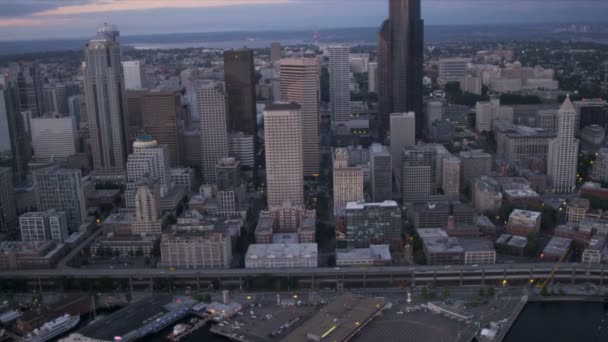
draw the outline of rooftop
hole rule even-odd
[[[349,250],[336,250],[336,259],[338,263],[342,262],[355,261],[367,260],[372,261],[391,262],[391,255],[389,249],[389,245],[370,245],[370,248],[357,248]]]
[[[383,202],[374,203],[362,202],[348,202],[346,206],[346,210],[361,210],[365,209],[369,207],[373,207],[394,208],[398,208],[397,202],[393,201],[385,201]]]
[[[554,236],[549,242],[543,250],[543,254],[547,255],[554,255],[561,256],[568,252],[573,240],[568,238],[556,237]]]
[[[266,259],[289,258],[317,258],[318,250],[317,243],[288,244],[253,244],[249,246],[246,255],[246,259]]]
[[[465,252],[488,251],[493,251],[494,249],[492,242],[486,239],[482,238],[461,238],[460,243],[464,249]]]
[[[267,104],[265,108],[265,111],[280,111],[297,110],[302,109],[300,105],[294,102],[290,102],[292,103],[277,103]]]

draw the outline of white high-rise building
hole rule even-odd
[[[21,215],[19,218],[21,237],[22,241],[45,241],[52,240],[61,243],[63,243],[68,236],[68,231],[67,218],[65,212],[60,212],[53,210],[41,212],[29,212]]]
[[[576,116],[576,111],[569,97],[567,97],[560,109],[557,116],[558,126],[557,137],[549,143],[549,149],[547,166],[547,173],[552,189],[556,192],[571,192],[576,185],[578,146],[578,141],[574,136]]]
[[[240,161],[241,165],[252,168],[255,166],[255,137],[252,135],[248,135],[241,132],[234,132],[229,135],[229,145],[230,155],[236,158]]]
[[[402,164],[403,148],[407,146],[414,146],[416,141],[415,136],[416,122],[415,113],[411,112],[406,113],[393,113],[390,117],[390,146],[393,166],[393,170],[401,170]],[[398,171],[397,174],[399,175],[402,173]]]
[[[300,111],[300,115],[303,146],[303,175],[307,177],[318,175],[320,166],[319,131],[319,107],[320,97],[319,62],[317,58],[296,58],[292,59],[281,59],[280,64],[280,76],[281,100],[287,102],[295,102],[301,107]]]
[[[443,58],[439,60],[438,81],[439,84],[445,84],[449,82],[460,82],[461,79],[465,77],[468,66],[470,59],[466,58],[454,57],[456,58]]]
[[[350,118],[350,73],[349,54],[350,48],[346,46],[337,45],[328,47],[329,55],[330,94],[331,113],[334,123],[348,121]]]
[[[216,179],[215,167],[220,159],[229,157],[229,150],[225,92],[222,84],[212,81],[208,81],[200,84],[197,98],[200,116],[201,157],[203,182],[207,184],[211,184],[215,183]]]
[[[445,107],[443,101],[431,101],[427,103],[427,123],[426,127],[429,134],[432,130],[432,125],[434,121],[439,120],[444,116]]]
[[[346,204],[350,202],[357,202],[365,200],[364,193],[363,170],[360,166],[354,167],[348,167],[348,151],[344,148],[336,148],[334,152],[333,167],[333,193],[334,215],[344,217],[345,213]]]
[[[125,87],[128,90],[138,90],[146,88],[146,82],[145,73],[143,67],[143,62],[139,60],[134,60],[132,61],[123,61],[122,63],[124,75]]]
[[[158,183],[148,178],[144,178],[136,183],[135,200],[135,219],[131,226],[131,230],[132,234],[160,235],[162,231],[162,223],[160,219],[161,215],[160,202],[160,196],[158,187]]]
[[[459,158],[455,156],[450,156],[442,159],[442,177],[441,186],[443,190],[445,195],[451,200],[456,200],[459,198],[460,184],[460,172],[461,162]]]
[[[293,103],[268,104],[264,112],[267,187],[268,207],[278,207],[286,203],[290,203],[295,206],[302,206],[304,201],[303,184],[303,178],[302,133],[300,115],[300,105]]]
[[[378,63],[376,62],[370,62],[368,66],[368,91],[370,92],[377,93],[378,91]]]
[[[47,116],[34,118],[30,120],[32,143],[34,155],[38,158],[66,158],[76,153],[78,148],[78,130],[76,126],[76,117],[63,117]]]
[[[514,111],[513,107],[501,106],[500,99],[491,99],[490,101],[484,102],[476,102],[476,127],[477,131],[481,132],[485,131],[488,132],[493,130],[494,120],[500,120],[507,121],[512,123],[514,118]]]
[[[87,43],[84,49],[84,61],[82,66],[84,78],[84,88],[86,100],[91,147],[93,158],[94,170],[101,174],[124,174],[127,155],[127,129],[128,125],[127,104],[121,61],[121,50],[119,40],[119,33],[116,27],[105,24],[97,30],[96,36]]]

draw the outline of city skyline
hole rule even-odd
[[[182,0],[170,2],[131,0],[117,2],[116,0],[80,0],[76,1],[56,0],[46,1],[28,0],[15,3],[9,0],[0,0],[3,11],[0,15],[0,41],[25,40],[36,38],[87,38],[88,34],[99,22],[108,21],[120,26],[124,35],[199,32],[317,29],[343,27],[373,27],[387,16],[388,7],[383,0],[356,0],[357,6],[344,6],[344,0],[319,1],[315,0],[232,0],[228,1],[206,0]],[[428,25],[454,24],[539,23],[555,22],[568,23],[580,21],[595,22],[603,20],[601,8],[608,10],[608,4],[599,0],[571,1],[559,0],[548,1],[526,0],[503,2],[496,0],[452,0],[428,0],[422,2],[422,15]],[[164,17],[163,23],[150,19],[159,15]],[[341,13],[336,20],[335,13]]]

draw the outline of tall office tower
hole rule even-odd
[[[282,57],[282,51],[281,44],[278,42],[273,42],[271,43],[270,56],[270,60],[273,64],[279,61]]]
[[[148,134],[141,134],[133,144],[133,153],[129,155],[126,167],[127,171],[127,188],[125,192],[125,204],[127,208],[135,208],[135,196],[137,188],[137,182],[145,178],[149,178],[159,184],[159,192],[161,197],[164,197],[172,187],[170,176],[170,161],[167,145],[161,145]]]
[[[335,217],[344,217],[344,210],[348,202],[357,202],[365,200],[364,193],[363,170],[361,166],[353,167],[348,167],[348,151],[344,148],[337,148],[334,150],[333,167],[333,191],[334,213]]]
[[[576,115],[576,111],[569,97],[567,97],[560,109],[558,113],[558,126],[557,137],[550,142],[549,146],[547,174],[553,191],[558,192],[571,192],[576,185],[577,169],[578,141],[574,136]]]
[[[302,206],[304,202],[303,183],[303,165],[302,146],[303,142],[301,124],[301,106],[294,103],[279,103],[268,105],[264,112],[265,141],[268,208],[278,207],[288,202],[295,206]]]
[[[474,150],[472,151],[462,151],[459,156],[461,163],[461,179],[460,186],[462,190],[472,185],[475,179],[482,176],[489,176],[492,169],[492,156],[482,150]]]
[[[420,0],[389,0],[389,30],[390,34],[389,51],[390,76],[392,112],[406,112],[413,111],[416,115],[416,133],[420,134],[424,126],[423,113],[422,109],[423,105],[423,55],[424,51],[423,40],[424,23],[421,17],[421,9]]]
[[[162,224],[160,219],[161,215],[159,187],[158,183],[148,178],[145,178],[137,182],[135,196],[135,219],[132,225],[132,234],[160,235],[162,231]]]
[[[281,100],[284,101],[297,103],[300,107],[300,115],[303,146],[303,175],[307,178],[318,174],[320,165],[319,134],[319,102],[320,96],[319,73],[319,66],[317,58],[299,58],[297,59],[281,59],[280,64]]]
[[[370,62],[368,68],[368,91],[370,92],[377,93],[378,89],[378,63],[376,62]]]
[[[124,81],[125,89],[130,90],[138,90],[146,88],[146,79],[145,72],[143,68],[143,62],[139,60],[135,60],[131,61],[122,61],[122,65],[124,74]]]
[[[167,145],[171,166],[176,167],[181,164],[181,158],[180,137],[182,113],[180,94],[177,92],[163,91],[151,91],[143,94],[142,103],[142,123],[144,132],[149,134],[160,144]]]
[[[255,167],[255,163],[256,157],[255,149],[256,137],[253,135],[248,135],[241,132],[232,132],[229,136],[229,154],[239,160],[241,165],[246,167],[253,168]]]
[[[240,161],[234,158],[224,158],[219,160],[216,166],[217,181],[216,182],[218,191],[224,191],[234,189],[240,187],[241,183],[240,166]]]
[[[82,95],[75,95],[68,97],[68,115],[74,117],[75,117],[77,126],[78,129],[80,127],[80,123],[82,120],[81,116],[83,115],[83,114],[80,109],[81,109],[81,105],[84,101],[84,96]]]
[[[371,186],[372,200],[375,202],[381,202],[392,199],[392,160],[390,152],[388,148],[380,144],[373,143],[370,149],[370,158]]]
[[[43,87],[43,96],[45,112],[41,114],[50,113],[68,114],[69,111],[68,106],[68,86],[65,84],[48,84]]]
[[[466,76],[468,65],[471,59],[467,58],[453,57],[455,58],[443,58],[439,59],[438,82],[440,84],[446,84],[450,82],[459,82]]]
[[[105,24],[97,30],[97,35],[87,43],[84,49],[84,61],[83,65],[84,85],[88,117],[89,130],[93,160],[94,170],[101,175],[110,175],[124,174],[125,165],[127,154],[127,130],[128,124],[127,105],[121,61],[121,53],[119,39],[119,33],[114,26]]]
[[[441,186],[445,195],[451,200],[458,200],[460,191],[460,174],[461,162],[459,158],[454,156],[450,156],[442,159],[442,179]]]
[[[22,241],[45,241],[52,240],[62,244],[68,236],[68,226],[66,213],[53,210],[48,211],[40,212],[30,212],[23,214],[19,217],[19,222]]]
[[[43,92],[43,83],[40,71],[40,68],[37,62],[17,62],[9,65],[8,84],[13,87],[18,91],[18,108],[23,112],[27,111],[31,112],[33,118],[41,115],[45,112]]]
[[[348,121],[350,117],[350,74],[349,53],[350,49],[348,46],[329,46],[329,64],[330,86],[330,101],[332,117],[334,123]]]
[[[0,233],[6,233],[9,229],[10,225],[16,220],[17,214],[15,202],[15,198],[13,178],[13,173],[11,168],[5,167],[0,167]]]
[[[443,101],[429,101],[427,105],[426,117],[427,121],[426,125],[427,133],[431,134],[432,130],[432,125],[436,120],[440,120],[444,115],[445,107]]]
[[[401,170],[402,164],[402,156],[404,147],[414,146],[416,141],[416,118],[413,112],[407,113],[394,113],[390,115],[390,144],[393,166],[393,170]]]
[[[15,88],[10,87],[6,89],[0,89],[0,165],[5,166],[10,166],[13,171],[13,175],[15,182],[20,182],[26,179],[28,171],[28,165],[31,155],[28,142],[28,137],[25,128],[23,116],[19,113],[18,93]]]
[[[82,182],[82,176],[80,170],[68,169],[62,169],[54,167],[33,171],[34,187],[36,194],[37,209],[40,211],[52,210],[63,211],[67,214],[68,228],[70,233],[79,231],[81,225],[84,221],[86,217],[86,207]]]
[[[57,117],[49,115],[39,117],[30,119],[30,125],[33,149],[34,155],[38,158],[66,158],[76,153],[78,149],[78,130],[76,126],[76,117]]]
[[[127,96],[127,108],[128,118],[129,134],[135,134],[139,135],[143,129],[143,97],[146,91],[140,90],[130,90],[126,92]]]
[[[224,51],[224,64],[225,86],[228,109],[228,126],[230,131],[238,131],[250,135],[257,135],[257,122],[256,99],[255,89],[256,85],[255,74],[254,57],[253,50],[246,49]]]
[[[577,112],[575,129],[576,129],[575,133],[587,126],[595,124],[605,128],[608,128],[608,102],[602,99],[584,99],[580,101],[574,101],[573,105]]]
[[[476,129],[480,132],[493,130],[494,125],[494,121],[499,120],[507,121],[512,123],[514,119],[514,109],[511,107],[501,106],[500,99],[496,98],[489,101],[476,103]]]
[[[406,147],[403,149],[402,174],[402,189],[404,202],[425,202],[429,200],[431,196],[435,194],[436,189],[437,159],[437,150],[435,145],[415,145],[417,146]]]
[[[200,125],[202,172],[203,182],[207,184],[212,184],[216,182],[215,166],[220,159],[228,157],[229,153],[226,108],[226,96],[222,84],[211,81],[201,83],[198,92],[198,104],[200,115]]]
[[[385,20],[382,24],[377,34],[377,48],[378,70],[378,132],[381,139],[384,139],[390,130],[390,113],[392,113],[390,67],[390,53],[389,49],[390,43],[390,29],[389,20]]]

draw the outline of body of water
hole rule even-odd
[[[578,341],[583,342],[608,342],[608,304],[588,302],[530,302],[526,306],[505,338],[505,342],[545,341],[562,342]]]

